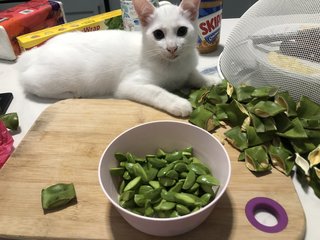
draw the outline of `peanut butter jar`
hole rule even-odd
[[[219,44],[220,39],[220,35],[222,15],[222,9],[223,5],[222,0],[201,0],[199,11],[199,15],[197,24],[198,30],[198,41],[197,46],[199,53],[203,54],[212,52],[216,50]]]

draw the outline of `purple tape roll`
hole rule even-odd
[[[269,198],[261,197],[257,197],[252,199],[246,204],[245,211],[247,218],[252,225],[258,229],[265,232],[270,233],[274,233],[279,232],[286,228],[286,227],[288,223],[288,218],[287,214],[285,210],[280,204],[273,200]],[[257,221],[256,217],[255,219],[255,214],[258,210],[263,211],[269,212],[271,214],[276,218],[278,223],[274,226],[268,226],[264,225]]]

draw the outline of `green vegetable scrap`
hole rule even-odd
[[[76,199],[76,194],[75,189],[73,183],[67,184],[63,183],[59,183],[48,187],[44,189],[42,189],[41,194],[42,208],[45,210],[50,210],[55,209],[59,207],[63,207],[65,206],[73,200]]]
[[[255,114],[257,116],[262,118],[271,117],[272,117],[280,113],[285,111],[285,108],[284,108],[278,104],[272,101],[259,101],[256,105],[251,108],[251,112]]]
[[[236,100],[232,100],[230,103],[220,104],[217,105],[218,109],[225,113],[226,118],[230,126],[241,126],[245,125],[245,121],[248,117],[249,114],[247,110]]]
[[[231,144],[236,148],[242,151],[248,148],[247,133],[242,131],[240,127],[238,126],[235,127],[225,132],[225,135]]]
[[[267,171],[271,169],[271,166],[269,162],[269,158],[266,150],[263,146],[259,145],[261,146],[257,146],[250,148],[245,149],[244,154],[245,152],[245,163],[248,169],[252,171],[258,172],[262,172]]]
[[[282,146],[278,146],[270,145],[268,150],[271,161],[274,167],[280,171],[289,176],[294,166],[294,161],[292,152],[288,150],[284,147]]]
[[[296,103],[292,98],[287,91],[279,93],[275,96],[275,97],[274,101],[281,106],[285,108],[286,108],[285,112],[288,117],[297,117],[296,106],[297,108]]]
[[[0,116],[0,121],[2,121],[7,128],[11,130],[17,130],[19,126],[19,119],[17,113],[13,112],[15,113],[9,113],[1,115]]]
[[[259,172],[270,171],[273,167],[286,175],[291,175],[295,166],[297,166],[297,173],[302,181],[307,183],[313,188],[316,195],[320,198],[320,105],[307,97],[303,96],[298,101],[294,101],[287,91],[282,91],[277,87],[272,86],[256,87],[243,84],[239,86],[234,86],[224,79],[222,83],[209,87],[191,91],[189,99],[193,107],[193,111],[188,121],[210,132],[227,123],[231,128],[224,133],[230,144],[240,151],[238,161],[244,161],[247,168],[253,172]]]
[[[110,168],[110,174],[114,177],[120,177],[119,196],[119,205],[137,214],[149,217],[169,218],[181,216],[198,210],[210,203],[215,197],[219,187],[220,183],[211,173],[208,167],[193,155],[193,149],[189,147],[180,151],[166,152],[162,149],[158,149],[155,154],[149,154],[142,158],[138,157],[131,153],[115,153],[115,158],[119,161],[119,166]]]
[[[207,130],[207,131],[211,131],[220,126],[219,120],[215,117],[211,111],[205,108],[205,106],[199,106],[191,113],[190,118],[190,122]]]
[[[303,157],[298,154],[296,154],[295,163],[297,165],[298,169],[298,173],[300,173],[300,177],[304,177],[306,176],[307,178],[303,180],[308,182],[310,186],[314,189],[315,194],[320,198],[320,145],[312,151],[305,157]]]
[[[111,30],[112,29],[119,29],[123,30],[124,29],[123,25],[122,16],[118,16],[116,17],[115,17],[105,20],[105,24],[107,27],[107,28]]]

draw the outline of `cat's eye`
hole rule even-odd
[[[182,37],[186,35],[188,31],[188,28],[184,26],[180,27],[179,27],[177,31],[177,35],[178,37]]]
[[[153,33],[153,35],[156,40],[160,40],[164,38],[165,36],[163,31],[158,29],[159,30],[155,30]]]

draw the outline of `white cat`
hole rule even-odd
[[[75,32],[62,34],[51,39],[42,46],[25,52],[19,57],[17,64],[20,72],[19,77],[24,89],[28,92],[41,97],[62,99],[82,97],[107,96],[131,100],[146,104],[165,111],[176,116],[188,116],[193,110],[188,100],[168,92],[188,86],[199,87],[216,83],[214,79],[209,80],[200,74],[196,69],[198,58],[196,43],[197,36],[196,23],[200,0],[184,0],[178,5],[166,4],[156,9],[148,0],[133,0],[134,7],[139,17],[142,28],[142,32],[128,32],[120,30],[111,30],[91,32]]]

